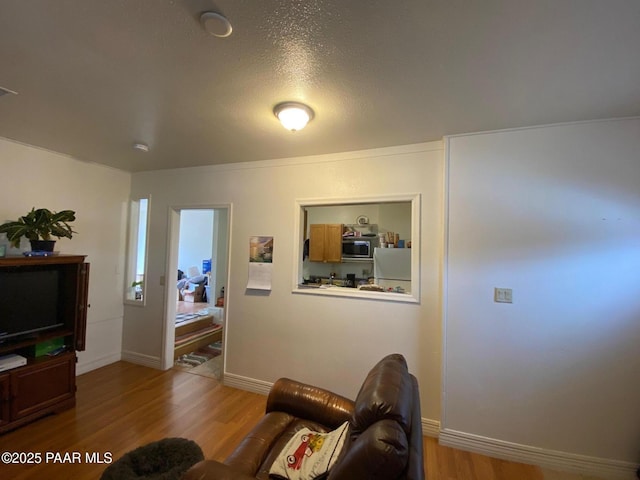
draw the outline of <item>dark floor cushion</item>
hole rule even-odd
[[[195,442],[182,438],[167,438],[162,440],[145,445],[127,453],[111,465],[107,467],[101,476],[101,480],[128,480],[137,479],[160,480],[178,480],[185,471],[196,463],[204,459],[203,451]]]

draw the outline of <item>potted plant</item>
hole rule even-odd
[[[15,221],[10,221],[6,222],[0,226],[0,233],[5,233],[12,247],[18,248],[22,237],[26,237],[31,243],[31,247],[32,251],[37,251],[52,252],[54,248],[55,242],[51,237],[61,238],[64,237],[71,239],[73,233],[77,233],[70,228],[69,222],[75,221],[75,212],[71,210],[65,210],[58,212],[53,212],[45,208],[34,209]]]
[[[136,281],[132,282],[131,286],[132,292],[132,299],[138,300],[142,300],[143,289],[144,281],[142,280],[140,281]]]

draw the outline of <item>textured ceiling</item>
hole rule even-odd
[[[391,3],[372,0],[219,0],[2,0],[0,11],[0,86],[19,93],[0,96],[0,136],[125,170],[136,171],[248,161],[355,150],[436,140],[444,135],[568,121],[640,115],[640,2],[636,0],[439,0],[399,0]],[[303,131],[292,133],[281,127],[271,111],[275,104],[292,100],[305,102],[315,110],[315,118]],[[206,10],[223,13],[233,25],[232,36],[222,39],[209,35],[200,26],[199,15]],[[150,144],[146,154],[131,148],[136,141]]]

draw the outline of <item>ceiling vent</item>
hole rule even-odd
[[[0,97],[10,94],[17,95],[17,92],[7,89],[3,87],[0,87]]]

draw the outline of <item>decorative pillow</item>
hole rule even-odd
[[[272,465],[269,474],[281,478],[292,480],[313,480],[325,475],[333,465],[340,454],[347,436],[348,422],[345,422],[334,431],[326,433],[314,432],[307,428],[303,428],[294,435],[285,446]]]

